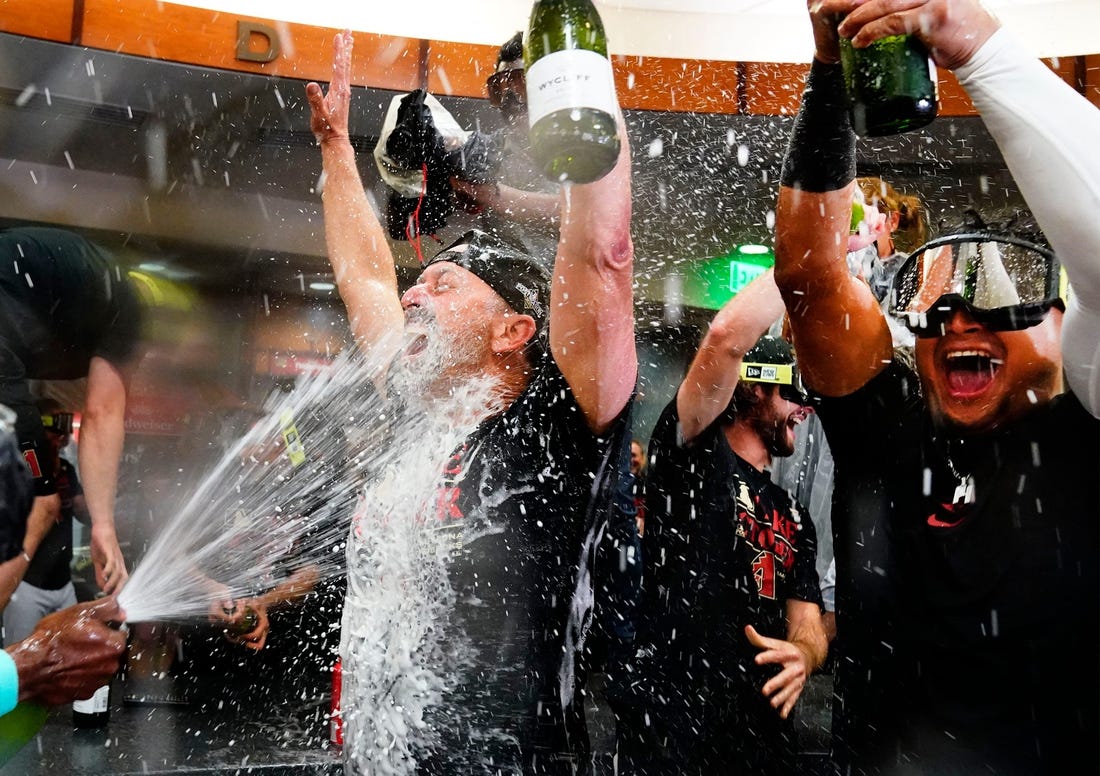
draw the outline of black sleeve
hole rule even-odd
[[[22,551],[27,519],[33,502],[33,481],[14,434],[6,430],[0,430],[0,562],[5,562],[15,557]]]

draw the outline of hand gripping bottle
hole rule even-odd
[[[853,129],[859,136],[870,137],[892,135],[916,129],[929,124],[937,115],[936,70],[927,50],[919,39],[912,35],[895,35],[879,39],[865,48],[855,48],[848,39],[840,38],[841,60]]]
[[[590,183],[603,177],[615,166],[621,147],[616,125],[617,108],[612,67],[607,55],[606,39],[602,22],[591,0],[535,0],[525,43],[526,82],[532,156],[546,177],[556,182]]]

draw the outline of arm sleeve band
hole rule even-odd
[[[997,144],[1018,187],[1066,271],[1071,286],[1062,333],[1063,362],[1068,385],[1094,416],[1100,417],[1100,323],[1100,167],[1100,155],[1096,151],[1096,140],[1100,135],[1100,111],[1032,55],[1020,41],[1003,28],[994,33],[969,62],[955,72]]]
[[[841,65],[826,65],[816,60],[811,67],[799,112],[796,117],[781,172],[781,186],[819,193],[842,189],[854,179],[856,170],[855,157],[855,135],[851,127]]]
[[[0,648],[0,715],[6,714],[15,708],[18,704],[19,690],[18,672],[13,657],[6,651]]]

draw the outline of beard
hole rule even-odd
[[[772,409],[759,415],[753,419],[753,424],[766,449],[773,458],[790,457],[794,452],[794,442],[788,432],[789,425],[787,417],[781,416]]]
[[[449,388],[459,376],[472,374],[482,355],[482,343],[479,337],[468,329],[456,332],[444,331],[430,307],[411,308],[406,314],[406,327],[400,348],[390,368],[387,381],[391,391],[413,404],[441,394],[450,394]]]

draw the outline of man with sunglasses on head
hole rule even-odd
[[[500,149],[501,159],[497,182],[489,184],[481,184],[453,177],[450,184],[469,210],[479,216],[478,228],[501,237],[536,255],[553,253],[558,242],[559,210],[559,186],[546,178],[533,159],[530,149],[523,40],[521,31],[517,33],[500,47],[494,71],[485,82],[489,103],[500,113],[504,126],[492,135],[493,144]]]
[[[890,0],[825,0],[809,6],[817,50],[783,167],[777,214],[776,279],[785,299],[805,381],[821,400],[816,406],[837,464],[832,524],[837,573],[837,642],[834,754],[842,773],[971,774],[1096,773],[1098,700],[1100,452],[1100,260],[1100,159],[1095,151],[1100,112],[1026,51],[976,0],[915,0],[900,7]],[[1009,235],[969,234],[946,238],[914,251],[894,280],[891,305],[915,333],[916,374],[895,359],[884,314],[866,284],[850,276],[844,260],[855,173],[855,139],[848,118],[838,52],[838,34],[862,47],[887,34],[918,34],[939,66],[954,70],[999,147],[1022,193],[1066,272],[1072,292],[1060,295],[1057,263],[1047,249]]]

